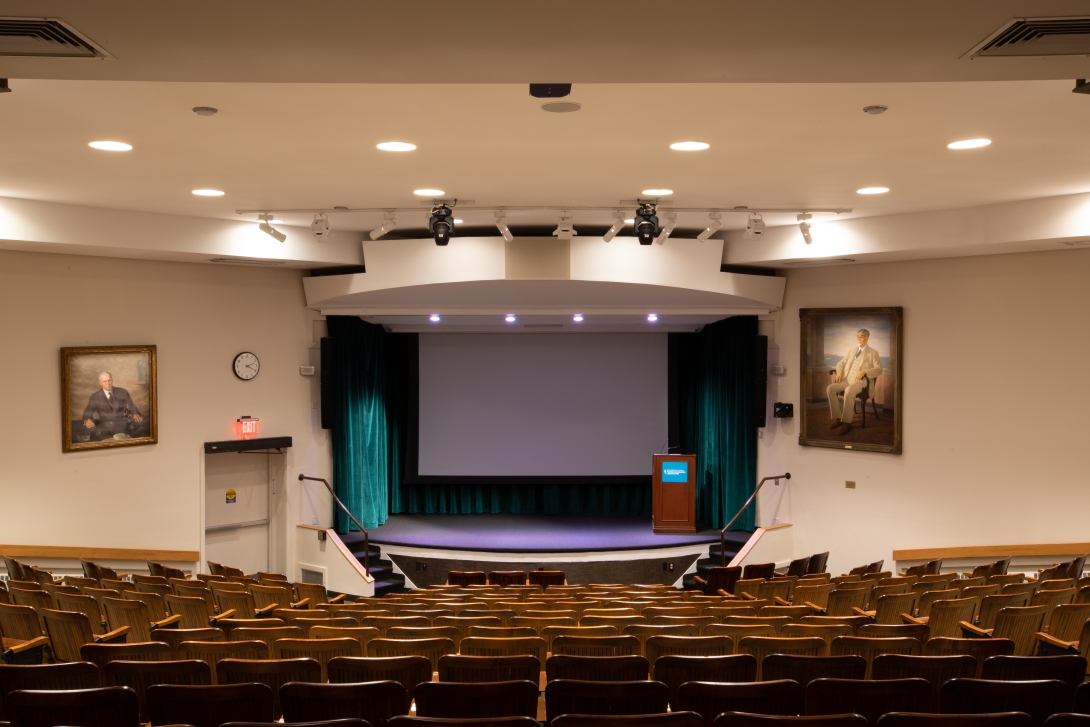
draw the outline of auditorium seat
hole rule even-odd
[[[62,664],[24,665],[16,666],[0,664],[0,721],[10,721],[6,708],[5,695],[17,690],[78,690],[98,688],[102,683],[102,677],[97,666],[86,661]]]
[[[931,695],[928,710],[935,712],[939,711],[941,686],[945,681],[955,678],[974,678],[978,672],[978,667],[975,657],[968,655],[928,656],[893,654],[875,656],[871,669],[871,678],[875,680],[884,680],[914,678],[927,679],[931,686]]]
[[[77,612],[70,612],[41,609],[39,615],[44,623],[54,658],[63,662],[81,662],[80,649],[87,643],[115,643],[124,642],[130,630],[126,625],[101,635],[94,635],[89,620],[85,614]]]
[[[1033,717],[1035,725],[1040,727],[1049,716],[1061,710],[1069,694],[1069,689],[1063,682],[1055,680],[1019,681],[1002,681],[978,679],[951,679],[941,686],[940,711],[949,714],[973,714],[991,712],[1025,712]],[[916,710],[890,710],[895,711],[920,711]]]
[[[813,680],[823,678],[852,679],[865,679],[868,665],[864,657],[856,655],[832,656],[816,656],[781,654],[771,654],[764,657],[760,667],[762,681],[792,680],[796,682],[804,689]]]
[[[799,715],[803,710],[803,691],[799,684],[791,680],[780,680],[748,683],[687,682],[679,686],[677,699],[679,710],[696,712],[702,716],[706,727],[711,727],[717,716],[725,712],[741,712],[753,714],[782,715]]]
[[[194,727],[216,727],[229,722],[272,722],[275,702],[273,692],[267,685],[258,683],[202,686],[186,685],[155,685],[148,688],[147,695],[148,711],[153,725],[190,725]]]
[[[329,661],[326,668],[329,683],[338,684],[385,681],[395,681],[403,686],[409,704],[413,699],[416,685],[428,681],[432,678],[433,666],[428,658],[420,656],[402,656],[400,657],[335,657]]]
[[[858,714],[865,717],[872,726],[881,715],[890,712],[923,712],[929,707],[931,696],[931,687],[928,680],[914,678],[896,680],[868,681],[837,679],[818,679],[810,682],[805,691],[805,707],[807,715]]]
[[[483,683],[427,682],[417,685],[415,698],[417,717],[462,718],[478,718],[515,716],[536,717],[539,691],[536,681],[521,680]]]
[[[598,682],[558,679],[547,683],[545,691],[546,722],[551,723],[556,717],[566,714],[593,715],[640,715],[666,713],[668,705],[669,691],[662,682],[642,680],[625,682]]]
[[[6,713],[12,724],[24,727],[52,727],[56,725],[79,725],[83,727],[140,727],[139,699],[132,689],[117,686],[100,688],[60,691],[14,691],[5,697]]]
[[[296,682],[320,683],[322,678],[321,664],[310,658],[256,660],[227,658],[219,661],[216,666],[216,682],[221,685],[232,684],[259,683],[265,684],[272,690],[274,697],[274,719],[279,719],[282,715],[279,699],[279,690],[285,683]]]
[[[139,661],[111,661],[105,665],[105,686],[119,686],[131,688],[137,695],[139,701],[141,722],[146,722],[150,720],[146,699],[146,692],[149,687],[160,684],[189,685],[211,685],[213,681],[211,667],[202,661],[194,660],[147,662]]]
[[[393,717],[408,714],[410,704],[405,688],[396,681],[385,680],[362,683],[328,684],[292,683],[282,686],[279,695],[285,723],[289,723],[340,719],[348,717],[365,719],[371,727],[386,727],[387,722]]]

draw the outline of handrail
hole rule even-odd
[[[734,516],[721,531],[721,566],[727,566],[725,554],[725,535],[729,528],[738,519],[754,500],[764,483],[769,480],[775,480],[777,487],[780,479],[791,479],[791,475],[789,472],[782,475],[766,477],[760,481],[754,491],[744,504]]]
[[[351,513],[348,509],[335,493],[327,480],[308,476],[301,474],[297,477],[299,481],[308,480],[322,482],[340,507],[364,535],[364,569],[369,575],[369,536],[368,532]]]

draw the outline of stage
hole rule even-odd
[[[679,584],[686,573],[696,573],[698,562],[714,556],[718,562],[720,531],[706,528],[693,534],[654,534],[649,516],[605,515],[485,515],[392,515],[387,522],[369,532],[372,558],[380,551],[382,561],[390,562],[371,566],[377,580],[392,573],[396,582],[405,577],[407,587],[445,583],[448,570],[535,570],[540,568],[565,570],[569,583],[615,582]],[[734,531],[727,534],[727,560],[747,542],[750,532]],[[363,536],[355,532],[341,535],[345,545],[362,556]]]

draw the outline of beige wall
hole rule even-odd
[[[1090,511],[1090,424],[1090,249],[797,270],[789,272],[784,311],[776,316],[770,362],[787,366],[786,376],[770,376],[769,400],[795,402],[796,419],[769,420],[760,443],[760,474],[790,470],[793,477],[786,489],[770,487],[761,502],[760,523],[771,523],[774,518],[794,523],[797,556],[831,549],[830,570],[838,573],[866,561],[885,559],[889,567],[893,549],[951,545],[1086,542],[1086,513]],[[904,306],[904,454],[898,455],[799,447],[799,307]],[[847,480],[857,481],[857,489],[845,489]]]
[[[286,460],[286,481],[278,484],[281,499],[274,504],[274,527],[282,536],[275,545],[274,564],[287,565],[297,521],[328,520],[328,500],[303,491],[292,479],[301,471],[327,476],[328,444],[311,403],[317,392],[315,377],[301,377],[298,366],[311,363],[317,352],[307,349],[303,293],[299,271],[12,252],[0,252],[0,337],[5,351],[0,359],[5,403],[0,421],[0,543],[198,550],[201,536],[201,469],[203,441],[233,439],[233,420],[244,414],[260,417],[263,436],[292,436],[295,443]],[[63,454],[61,448],[59,349],[63,346],[151,344],[158,346],[158,445]],[[251,350],[261,358],[261,374],[250,382],[239,381],[230,369],[234,355]],[[255,465],[265,469],[265,458],[253,457]]]

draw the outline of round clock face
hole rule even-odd
[[[243,352],[236,356],[233,363],[233,370],[236,376],[243,380],[250,380],[256,377],[260,369],[260,363],[256,355],[250,352]]]

